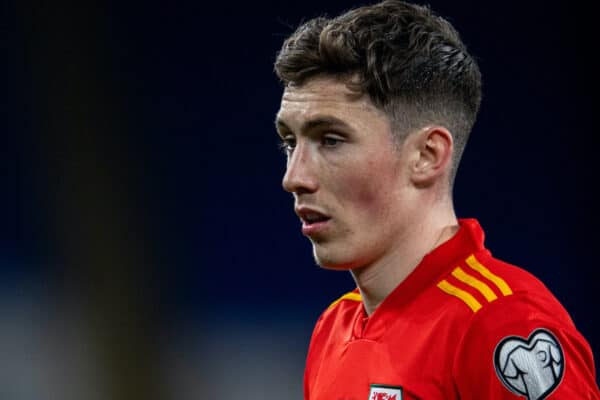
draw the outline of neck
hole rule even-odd
[[[366,313],[370,316],[381,303],[417,266],[425,255],[452,237],[459,229],[458,222],[453,211],[444,215],[433,215],[421,224],[413,227],[404,233],[392,251],[384,255],[372,264],[354,269],[351,272],[361,294]]]

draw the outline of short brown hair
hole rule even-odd
[[[467,51],[457,32],[447,20],[435,14],[427,7],[394,0],[386,0],[376,4],[353,9],[335,18],[317,17],[303,24],[285,41],[276,58],[275,69],[277,75],[285,85],[300,85],[308,79],[320,75],[328,75],[345,81],[350,88],[360,94],[367,94],[376,106],[386,112],[391,119],[396,136],[402,138],[413,129],[432,123],[444,125],[451,131],[455,144],[451,182],[477,115],[481,99],[481,74],[475,60]]]

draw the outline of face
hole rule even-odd
[[[409,214],[406,205],[408,200],[409,182],[405,172],[407,163],[403,148],[397,144],[392,135],[389,118],[372,104],[366,95],[358,98],[341,82],[328,78],[314,78],[301,86],[285,88],[276,123],[287,157],[287,167],[283,182],[284,189],[294,195],[295,210],[301,221],[303,234],[311,240],[316,261],[323,267],[337,269],[351,269],[369,265],[390,252],[403,235]]]

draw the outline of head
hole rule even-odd
[[[457,165],[478,110],[480,99],[480,74],[476,64],[449,23],[425,7],[390,0],[356,9],[332,19],[316,18],[300,26],[284,43],[275,63],[276,73],[284,84],[284,92],[276,123],[288,155],[287,168],[283,183],[285,189],[294,194],[296,210],[303,222],[303,232],[312,240],[316,260],[322,266],[340,269],[358,268],[385,257],[407,239],[429,211],[433,201],[449,196]]]
[[[400,142],[411,132],[420,127],[436,124],[446,127],[452,135],[453,149],[449,188],[451,189],[459,162],[477,115],[481,99],[481,75],[475,60],[467,51],[458,33],[447,20],[436,15],[427,7],[394,0],[387,0],[376,4],[353,9],[335,18],[316,18],[301,25],[284,43],[275,61],[275,70],[285,87],[300,86],[308,80],[317,76],[327,76],[346,83],[348,87],[359,96],[365,95],[390,118],[395,139]]]

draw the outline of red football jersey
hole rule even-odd
[[[307,358],[304,386],[306,400],[348,400],[467,399],[471,400],[520,399],[537,400],[549,398],[564,399],[600,399],[592,353],[589,345],[575,327],[568,313],[544,285],[528,272],[494,258],[484,246],[484,234],[476,219],[460,220],[461,227],[455,236],[425,256],[419,265],[379,306],[370,317],[366,315],[357,289],[343,296],[323,312],[314,329]]]

